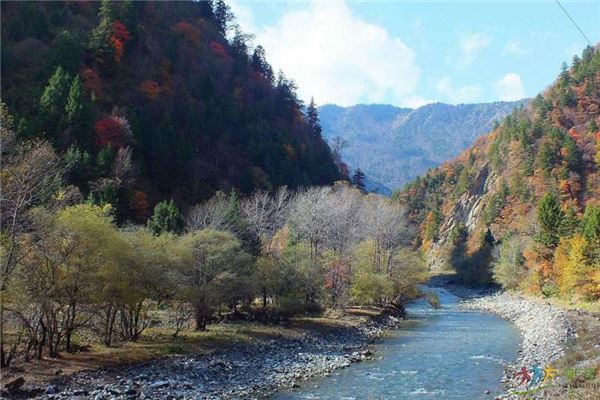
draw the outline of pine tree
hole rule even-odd
[[[65,106],[66,120],[69,126],[80,127],[83,125],[86,112],[86,101],[80,78],[77,76],[72,81],[67,98],[67,101]]]
[[[97,27],[91,33],[89,44],[89,48],[95,52],[99,56],[103,56],[107,53],[111,53],[112,49],[109,39],[112,33],[112,23],[115,18],[114,2],[109,0],[102,0],[99,12],[99,22]]]
[[[255,49],[252,56],[251,60],[251,64],[254,69],[258,72],[262,74],[269,82],[273,82],[274,78],[274,74],[272,68],[268,62],[267,62],[264,48],[259,44]]]
[[[61,120],[65,107],[66,99],[71,79],[66,71],[60,65],[50,78],[46,87],[40,99],[40,112],[43,128],[48,134],[52,135],[56,134],[57,129]]]
[[[354,172],[353,177],[352,175],[351,181],[352,185],[357,188],[362,192],[364,193],[366,192],[365,181],[365,175],[360,168],[357,168]]]
[[[153,216],[149,219],[147,224],[149,229],[156,235],[166,232],[179,233],[183,230],[183,219],[175,203],[171,200],[170,202],[165,201],[158,203],[154,209]]]
[[[233,21],[233,15],[230,10],[230,7],[222,0],[216,0],[213,11],[214,18],[214,22],[217,28],[221,33],[226,34],[228,27],[229,22]]]
[[[308,127],[311,133],[316,137],[320,138],[322,132],[321,125],[321,121],[319,121],[319,113],[315,104],[315,99],[311,97],[310,102],[306,111],[306,118],[308,121]]]
[[[560,206],[557,196],[551,193],[546,193],[541,199],[537,209],[538,215],[538,219],[540,226],[540,233],[537,239],[538,241],[548,247],[553,248],[559,243],[561,225],[564,218],[564,214]]]
[[[569,205],[564,213],[564,217],[560,226],[559,232],[561,237],[565,237],[570,238],[574,235],[577,230],[579,223],[574,207],[571,205]]]

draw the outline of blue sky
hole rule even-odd
[[[254,44],[262,44],[275,69],[281,69],[298,84],[300,97],[306,100],[313,96],[318,104],[333,103],[344,105],[363,103],[385,103],[401,106],[413,107],[437,101],[451,103],[488,102],[534,96],[555,80],[563,61],[570,62],[574,54],[579,54],[587,44],[585,40],[554,1],[519,2],[515,1],[500,2],[480,1],[461,2],[351,1],[273,1],[229,0],[242,30],[255,35]],[[562,1],[563,5],[594,45],[600,41],[600,1]]]

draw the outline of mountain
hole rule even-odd
[[[509,288],[518,288],[547,295],[560,294],[594,300],[600,299],[600,129],[600,51],[598,46],[586,48],[581,57],[575,55],[571,67],[564,63],[562,73],[552,85],[523,108],[516,109],[495,128],[452,161],[447,162],[416,179],[394,196],[408,208],[412,220],[420,229],[420,245],[427,255],[430,269],[454,268],[467,283],[487,282],[493,276],[495,281]]]
[[[247,43],[248,36],[238,31],[228,40],[224,34],[233,27],[229,10],[222,0],[208,2],[2,2],[2,100],[16,122],[18,137],[22,139],[43,138],[51,142],[70,166],[69,180],[78,186],[84,196],[96,202],[114,204],[121,219],[145,220],[148,207],[163,199],[173,198],[180,207],[186,207],[210,196],[218,190],[248,193],[256,189],[270,190],[283,185],[290,187],[329,184],[343,177],[334,163],[331,151],[295,94],[295,86],[282,74],[275,76],[260,45],[250,54]]]
[[[347,146],[343,151],[343,160],[353,168],[361,168],[371,180],[392,189],[396,189],[430,169],[457,155],[474,142],[476,138],[492,129],[494,122],[501,119],[526,101],[498,102],[486,104],[469,104],[451,105],[440,103],[426,105],[416,109],[400,108],[388,105],[358,105],[350,107],[342,107],[334,105],[326,105],[319,107],[324,136],[328,139],[339,137],[347,141]]]

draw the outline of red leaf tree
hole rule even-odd
[[[130,40],[130,33],[122,22],[118,20],[115,20],[112,25],[113,33],[110,39],[110,42],[113,48],[115,61],[119,64],[124,52],[124,47],[126,43]]]
[[[94,126],[94,130],[96,134],[96,141],[98,145],[103,146],[110,145],[119,148],[124,146],[128,140],[129,133],[129,129],[126,122],[122,121],[122,118],[111,117],[107,117],[96,122]]]

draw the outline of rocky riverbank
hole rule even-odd
[[[70,399],[75,397],[96,399],[184,399],[191,398],[214,399],[239,399],[264,398],[281,388],[297,387],[299,381],[320,375],[326,375],[331,371],[373,357],[369,345],[387,329],[395,327],[399,320],[393,317],[383,317],[355,326],[324,332],[307,332],[296,338],[281,338],[253,343],[238,343],[223,351],[209,355],[164,357],[144,364],[80,373],[58,380],[47,386],[30,388],[27,392],[22,392],[20,397],[35,397],[45,399]]]
[[[521,333],[523,338],[522,346],[516,364],[506,366],[506,373],[502,380],[506,384],[509,393],[519,390],[524,390],[524,386],[519,386],[520,379],[514,376],[523,366],[530,370],[535,366],[545,367],[550,366],[558,360],[564,353],[566,342],[575,336],[575,331],[572,326],[567,315],[567,311],[553,305],[528,299],[516,294],[502,292],[468,299],[461,302],[460,308],[464,310],[472,310],[483,311],[495,314],[514,323]],[[540,398],[543,398],[543,393],[539,393]]]

